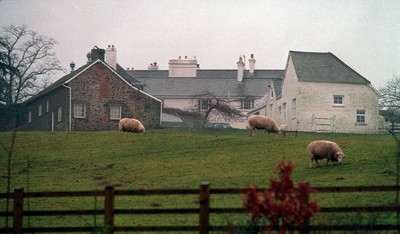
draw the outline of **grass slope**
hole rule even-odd
[[[29,192],[44,191],[61,191],[104,190],[104,185],[113,184],[119,189],[198,188],[202,181],[210,182],[212,188],[246,188],[250,183],[262,187],[267,187],[269,178],[275,177],[274,169],[281,160],[290,161],[294,166],[294,181],[305,180],[312,186],[396,185],[396,144],[390,135],[330,134],[299,133],[298,137],[272,137],[257,131],[255,137],[249,137],[249,132],[245,130],[217,130],[172,128],[151,130],[144,134],[121,133],[114,131],[90,132],[17,132],[16,145],[13,154],[11,188],[20,187],[29,188]],[[305,149],[309,142],[318,139],[331,140],[337,142],[347,156],[343,165],[327,166],[325,161],[321,161],[321,167],[309,168],[309,160]],[[346,202],[352,205],[364,205],[379,200],[379,206],[393,203],[395,195],[388,193],[377,199],[369,194],[359,195],[345,194],[340,198],[325,194],[318,195],[318,202],[323,205],[342,205]],[[146,200],[146,202],[120,200],[120,206],[136,207],[140,206],[147,207],[155,203],[174,207],[179,206],[186,207],[194,204],[197,198],[182,198],[178,203],[159,197],[154,201]],[[2,178],[0,182],[0,193],[6,192],[6,152],[1,148],[0,165],[2,169]],[[231,198],[215,198],[213,202],[216,206],[229,206],[240,203],[240,198]],[[65,200],[47,204],[50,207],[82,207],[82,202],[66,205]],[[0,143],[8,147],[10,143],[11,133],[0,133]],[[147,221],[142,217],[139,224],[151,224],[154,220]],[[167,218],[167,223],[176,222],[174,216]],[[60,222],[46,217],[46,222],[56,223]],[[38,201],[36,205],[43,207],[43,202]],[[127,223],[127,219],[121,218],[120,222]],[[90,207],[94,201],[87,201]],[[32,208],[36,204],[32,200]],[[36,223],[43,222],[36,219]]]
[[[246,130],[225,130],[221,131],[192,129],[160,129],[141,134],[119,133],[114,131],[102,132],[18,132],[12,163],[12,187],[26,187],[26,180],[29,170],[30,191],[80,190],[97,189],[107,184],[116,184],[119,189],[184,188],[197,188],[202,181],[209,181],[215,188],[238,187],[245,187],[249,184],[265,185],[270,177],[274,175],[273,170],[281,160],[290,161],[295,165],[294,176],[295,180],[306,180],[313,186],[372,185],[393,185],[396,181],[396,143],[389,135],[323,134],[312,134],[300,133],[298,137],[269,137],[260,131],[255,137],[249,137]],[[309,168],[306,147],[309,142],[317,139],[333,140],[338,143],[346,155],[345,163],[340,166],[326,166],[324,160],[319,168]],[[11,135],[7,133],[0,133],[0,142],[8,147]],[[2,149],[1,165],[5,177],[6,155]],[[5,180],[0,180],[0,191],[4,192]]]

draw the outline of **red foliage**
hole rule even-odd
[[[278,229],[280,233],[286,233],[286,229],[289,225],[296,224],[301,225],[313,216],[317,212],[320,210],[316,202],[310,202],[309,197],[311,193],[316,192],[313,188],[312,190],[307,183],[300,181],[296,190],[291,176],[293,169],[291,162],[285,164],[282,160],[274,172],[279,176],[279,179],[270,179],[269,183],[270,189],[259,189],[254,185],[250,185],[245,192],[243,202],[244,207],[251,215],[252,220],[256,221],[265,218],[269,220],[269,225],[266,230],[270,230]]]

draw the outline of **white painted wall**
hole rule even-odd
[[[306,82],[300,82],[299,85],[298,110],[300,114],[299,117],[299,130],[304,131],[313,131],[313,116],[318,117],[332,118],[333,124],[332,132],[351,133],[377,133],[378,131],[379,116],[378,95],[373,88],[367,85],[357,84],[316,83]],[[357,110],[361,110],[365,110],[366,119],[364,124],[356,124]],[[343,105],[338,105],[333,103],[333,95],[343,95]]]
[[[298,123],[298,110],[293,114],[293,108],[292,103],[295,98],[298,107],[298,99],[297,101],[299,91],[298,82],[297,78],[291,57],[289,57],[288,62],[286,69],[285,77],[282,83],[282,88],[281,97],[277,100],[275,96],[274,104],[273,116],[272,116],[283,129],[288,130],[298,130],[297,121]],[[284,110],[286,106],[286,111]]]
[[[343,133],[377,133],[380,118],[379,114],[378,95],[375,89],[369,85],[361,84],[317,83],[319,82],[298,82],[297,76],[291,58],[289,57],[284,80],[282,83],[282,93],[281,98],[270,97],[267,103],[266,110],[263,114],[274,118],[281,127],[287,130],[295,130],[311,132],[324,128],[328,131]],[[356,124],[357,110],[365,110],[365,124]],[[333,95],[341,95],[344,99],[343,105],[335,105],[333,102]],[[293,110],[293,100],[296,99],[296,111]],[[286,102],[286,119],[284,108]]]
[[[165,99],[163,100],[164,104],[164,108],[177,108],[183,110],[193,110],[198,103],[198,99],[188,99],[180,98],[182,99],[176,98],[168,98],[170,99]],[[220,116],[211,114],[209,117],[209,121],[212,122],[225,122],[229,123],[232,127],[242,129],[246,129],[247,123],[247,115],[248,110],[242,110],[243,114],[243,117],[237,120],[227,121],[221,117]],[[231,106],[235,108],[240,109],[242,103],[238,102],[233,102],[232,101]],[[257,102],[261,99],[256,99],[253,101]]]

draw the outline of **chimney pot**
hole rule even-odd
[[[249,74],[253,75],[255,71],[255,65],[256,59],[255,61],[254,56],[255,55],[251,54],[251,58],[249,60]]]
[[[70,65],[71,68],[71,72],[73,72],[75,67],[75,63],[73,62],[71,62]]]
[[[241,56],[240,55],[239,60],[237,63],[238,68],[237,71],[237,80],[238,82],[242,82],[244,75],[244,65],[245,67],[243,60]]]

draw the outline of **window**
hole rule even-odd
[[[47,99],[46,104],[46,113],[50,112],[49,111],[49,101]]]
[[[75,103],[74,106],[74,118],[85,118],[86,116],[86,105],[81,103]]]
[[[30,110],[28,113],[28,123],[31,123],[32,121],[32,113]]]
[[[343,102],[344,96],[340,95],[334,95],[333,97],[333,101],[334,105],[342,105],[345,103]]]
[[[207,110],[209,109],[211,104],[211,100],[200,100],[200,110]]]
[[[286,122],[287,118],[287,114],[286,103],[283,103],[282,107],[283,109],[283,122]]]
[[[270,115],[272,118],[273,114],[273,104],[270,104]]]
[[[41,103],[38,107],[38,116],[42,116],[42,105]]]
[[[118,120],[121,119],[121,106],[119,105],[110,105],[110,119]]]
[[[242,100],[242,109],[244,109],[248,110],[253,108],[254,101],[253,100],[245,99],[246,100]]]
[[[57,118],[58,122],[61,122],[62,120],[62,107],[58,107],[57,112]]]
[[[357,110],[356,113],[357,113],[356,116],[356,123],[359,124],[365,124],[365,110]]]
[[[297,106],[296,99],[293,99],[292,102],[292,118],[296,118],[297,114]]]

